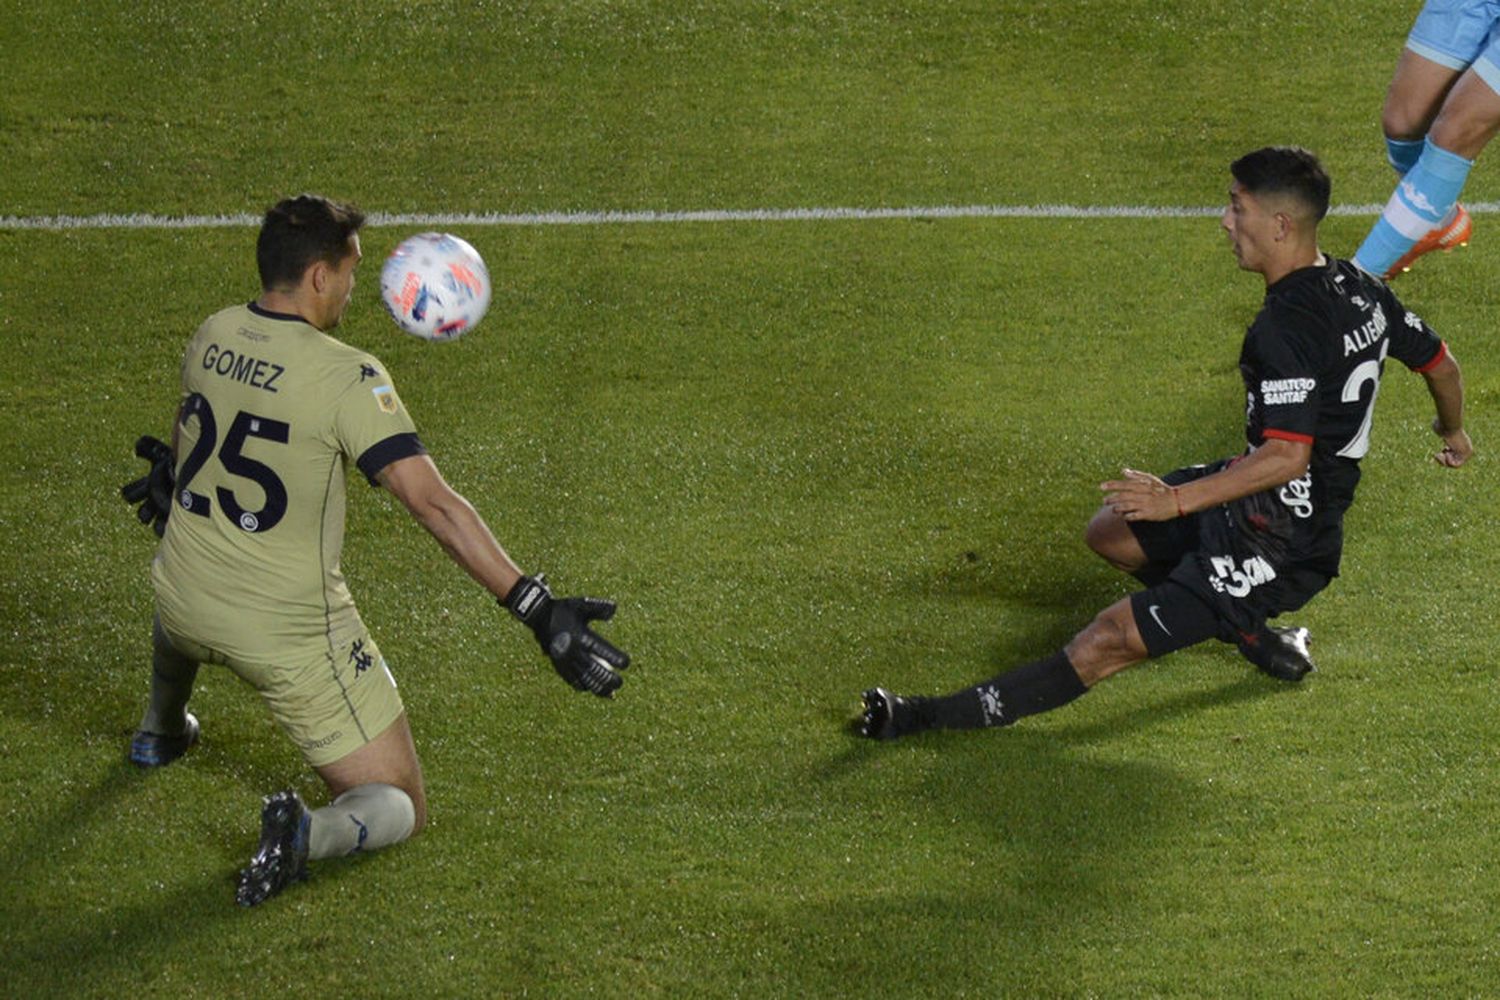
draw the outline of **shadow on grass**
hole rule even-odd
[[[1160,902],[1154,881],[1194,836],[1195,817],[1215,813],[1216,789],[1186,780],[1166,763],[1128,759],[1135,751],[1160,749],[1158,742],[1128,740],[1199,713],[1291,694],[1297,687],[1265,678],[1224,646],[1225,683],[1148,700],[1122,698],[1113,710],[1107,702],[1138,673],[1169,666],[1170,659],[1143,664],[1090,695],[1091,711],[1068,720],[1069,709],[998,732],[935,732],[877,745],[856,736],[850,719],[850,746],[815,766],[809,780],[866,801],[878,828],[896,833],[890,842],[870,843],[870,881],[858,890],[821,904],[814,916],[792,912],[756,914],[760,921],[821,929],[805,960],[790,963],[790,975],[811,990],[831,976],[851,982],[879,982],[884,995],[988,993],[998,988],[1045,994],[1078,992],[1078,964],[1087,962],[1103,938],[1127,939]],[[1099,580],[1071,579],[1054,566],[1023,591],[1042,606],[1072,613],[1073,622],[1039,625],[1033,634],[996,636],[990,656],[996,674],[1024,660],[1016,651],[1058,649],[1089,617],[1085,609],[1110,603]],[[971,942],[973,967],[954,968],[954,940]],[[903,832],[921,828],[928,844],[902,842]],[[922,854],[943,858],[946,869],[922,868]],[[950,690],[982,678],[956,679]],[[991,982],[986,968],[1005,977]]]
[[[103,768],[94,784],[57,799],[58,806],[7,845],[7,891],[0,895],[0,927],[3,931],[6,977],[4,996],[113,996],[130,983],[151,987],[171,967],[178,975],[200,950],[214,948],[226,939],[243,940],[243,922],[265,914],[285,920],[286,899],[275,899],[264,907],[249,911],[233,902],[237,865],[207,879],[166,887],[148,837],[139,844],[144,860],[98,896],[95,905],[78,905],[89,890],[68,886],[53,892],[46,883],[56,876],[55,853],[59,846],[112,835],[108,817],[128,808],[127,801],[152,777],[123,762]],[[370,862],[370,857],[320,861],[316,878],[338,880],[354,874],[344,869]],[[253,831],[245,842],[246,859],[255,846]],[[238,995],[239,987],[224,987],[224,993]],[[105,878],[109,873],[95,869],[93,875]],[[51,908],[44,901],[50,898],[60,901]]]
[[[1052,728],[1049,732],[1050,737],[1072,744],[1090,744],[1167,724],[1179,718],[1208,710],[1287,694],[1295,689],[1292,685],[1270,679],[1253,672],[1234,682],[1214,689],[1184,692],[1147,706],[1138,704],[1120,713],[1086,723]],[[1102,687],[1094,696],[1111,690],[1111,686]]]
[[[132,981],[143,987],[158,979],[164,964],[181,962],[195,944],[211,948],[220,928],[236,916],[227,884],[223,893],[209,893],[201,887],[185,887],[169,893],[154,893],[127,906],[90,910],[67,923],[57,918],[35,921],[16,934],[7,957],[9,987],[16,996],[112,996]]]
[[[179,962],[195,948],[209,946],[222,922],[244,913],[233,901],[235,866],[184,884],[169,868],[185,848],[171,827],[181,795],[205,782],[219,789],[245,789],[243,812],[232,817],[234,828],[243,830],[243,857],[248,858],[258,836],[260,794],[292,783],[296,771],[256,748],[256,738],[226,735],[229,726],[205,717],[205,739],[169,774],[140,770],[125,759],[139,708],[101,690],[91,697],[74,689],[83,682],[25,684],[25,673],[45,678],[43,668],[30,663],[0,675],[0,694],[17,696],[0,711],[0,720],[22,734],[17,761],[30,761],[24,796],[10,796],[10,820],[0,834],[0,856],[5,860],[4,889],[0,891],[0,953],[4,954],[6,984],[0,994],[20,996],[117,995],[121,983],[155,981],[162,963]],[[143,806],[165,810],[154,832],[140,818]],[[71,734],[61,727],[38,727],[37,720],[67,717],[79,731]],[[181,807],[190,812],[214,806],[184,799]],[[204,842],[203,850],[218,851],[219,845]]]
[[[809,914],[793,908],[754,916],[763,922],[803,928],[802,954],[783,967],[777,989],[797,996],[796,982],[814,991],[831,977],[851,983],[879,983],[878,995],[984,995],[1017,990],[1030,995],[1075,991],[1078,962],[1086,961],[1102,941],[1130,934],[1152,902],[1159,865],[1181,848],[1215,791],[1184,779],[1167,764],[1093,752],[1085,745],[1097,731],[1116,733],[1123,722],[1117,718],[1071,731],[1011,729],[1003,732],[932,733],[892,745],[862,745],[816,768],[811,781],[844,785],[864,780],[859,764],[879,768],[879,796],[864,795],[881,838],[863,845],[869,856],[865,877],[837,898],[820,901]],[[1258,697],[1253,685],[1242,683],[1130,713],[1123,726],[1138,726],[1210,705]],[[905,832],[916,827],[923,833],[914,840]],[[917,751],[906,763],[891,758]]]
[[[123,760],[102,770],[92,785],[55,798],[53,811],[34,820],[21,836],[13,836],[6,851],[9,889],[0,905],[0,921],[6,929],[7,988],[17,996],[73,996],[101,992],[106,984],[116,985],[133,974],[144,984],[155,977],[154,959],[177,947],[183,937],[211,939],[216,926],[234,911],[229,883],[216,887],[194,886],[167,893],[148,890],[145,878],[132,878],[145,892],[140,900],[124,907],[103,904],[66,913],[35,909],[23,901],[48,897],[46,882],[55,876],[55,856],[60,846],[108,833],[107,817],[120,811],[146,777]],[[75,899],[74,893],[64,892],[60,898]]]
[[[105,770],[93,788],[55,797],[55,809],[39,821],[34,820],[35,812],[27,812],[28,821],[23,828],[13,827],[8,830],[4,847],[8,883],[12,890],[24,888],[47,877],[59,845],[73,843],[80,831],[92,828],[100,816],[107,816],[118,811],[121,803],[143,779],[139,771],[123,762]],[[13,895],[7,894],[4,904],[9,905]],[[8,921],[7,927],[18,926]]]

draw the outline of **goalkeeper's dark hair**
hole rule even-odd
[[[1321,221],[1327,213],[1331,195],[1331,180],[1313,152],[1297,146],[1272,146],[1258,149],[1235,160],[1230,167],[1232,175],[1248,193],[1258,196],[1269,194],[1290,195],[1306,207],[1315,223]]]
[[[282,200],[266,212],[257,242],[257,263],[263,289],[287,290],[299,284],[308,268],[316,262],[322,261],[335,266],[350,253],[349,240],[364,224],[365,216],[359,209],[318,195],[303,194]]]

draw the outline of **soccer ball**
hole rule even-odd
[[[410,334],[428,340],[452,340],[471,330],[483,318],[491,299],[491,283],[488,271],[478,252],[463,239],[444,233],[422,233],[403,240],[385,261],[381,273],[381,294],[386,307],[400,328]]]

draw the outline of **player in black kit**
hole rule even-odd
[[[859,732],[884,740],[926,729],[996,727],[1069,703],[1103,679],[1137,663],[1214,638],[1235,644],[1260,669],[1283,680],[1298,681],[1311,669],[1306,630],[1271,626],[1267,620],[1301,607],[1339,572],[1343,513],[1353,501],[1385,360],[1392,357],[1423,377],[1435,404],[1434,430],[1443,442],[1436,461],[1449,468],[1463,465],[1473,450],[1463,426],[1463,392],[1460,368],[1446,345],[1379,280],[1349,263],[1319,252],[1316,228],[1328,209],[1331,182],[1316,158],[1303,149],[1270,146],[1233,162],[1229,204],[1220,220],[1240,267],[1264,276],[1266,302],[1246,333],[1239,361],[1247,395],[1246,450],[1237,457],[1157,476],[1131,469],[1101,486],[1106,498],[1085,532],[1088,545],[1112,565],[1139,578],[1147,587],[1101,611],[1062,651],[943,697],[901,697],[881,687],[864,692]]]

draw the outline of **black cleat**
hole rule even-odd
[[[860,736],[879,740],[892,740],[915,731],[921,728],[912,700],[898,696],[883,688],[876,687],[862,693],[863,713],[856,727]]]
[[[310,813],[294,790],[286,790],[266,797],[263,804],[261,837],[258,848],[247,868],[240,872],[236,901],[239,905],[248,907],[258,905],[294,882],[306,879],[309,847]]]
[[[1310,634],[1307,628],[1272,626],[1266,625],[1253,635],[1242,634],[1238,644],[1241,653],[1265,673],[1282,681],[1297,682],[1316,669],[1310,655]]]
[[[181,757],[198,741],[200,730],[199,722],[191,713],[187,713],[185,730],[179,735],[173,736],[137,730],[130,746],[128,756],[130,762],[144,769],[161,767],[172,763]]]

